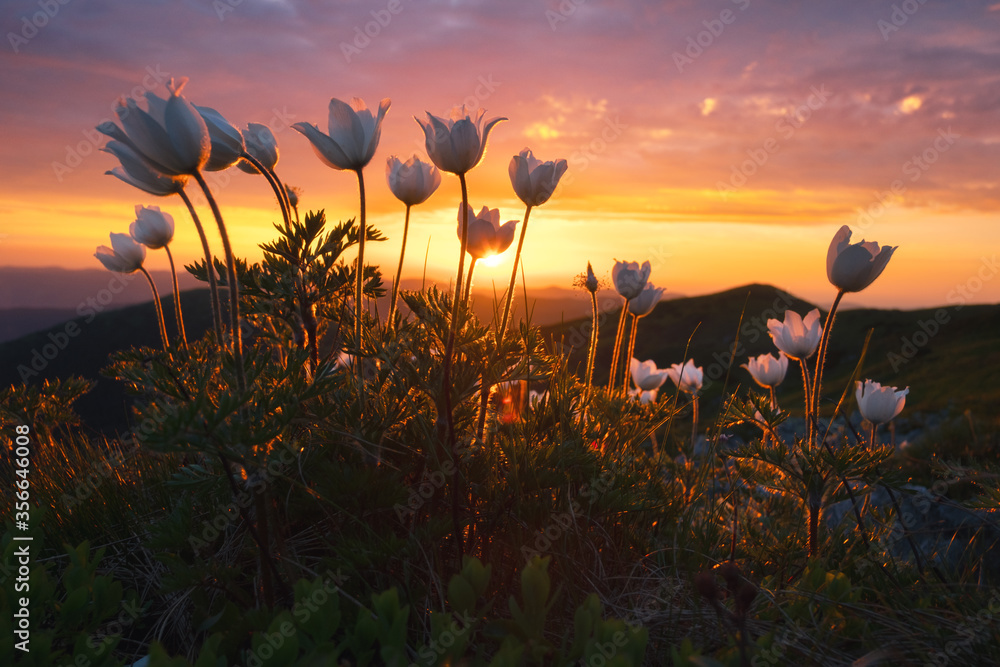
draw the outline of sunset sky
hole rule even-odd
[[[415,115],[442,114],[463,102],[510,119],[494,128],[485,160],[469,175],[471,204],[500,209],[503,221],[524,215],[506,174],[511,156],[529,146],[540,159],[568,159],[564,187],[531,216],[523,258],[529,287],[568,287],[589,261],[606,276],[615,260],[652,261],[652,282],[674,293],[697,295],[752,282],[772,283],[826,307],[834,296],[825,274],[826,246],[841,224],[851,225],[855,238],[900,246],[882,277],[851,303],[904,308],[964,302],[1000,302],[998,192],[1000,157],[1000,3],[962,1],[805,2],[750,0],[659,2],[650,0],[294,2],[290,0],[6,0],[0,9],[3,141],[0,145],[0,265],[99,268],[93,250],[113,231],[127,231],[136,204],[159,205],[177,219],[176,257],[188,263],[199,255],[196,237],[179,198],[156,199],[104,174],[116,164],[93,127],[111,117],[116,100],[151,90],[163,97],[168,77],[189,77],[184,95],[196,104],[215,108],[240,128],[250,121],[269,124],[280,142],[279,177],[303,190],[302,206],[341,220],[357,214],[357,183],[353,174],[326,168],[291,123],[308,120],[325,131],[329,99],[360,97],[374,108],[382,97],[392,98],[379,149],[368,169],[369,221],[391,238],[369,253],[391,278],[398,255],[404,209],[384,183],[387,156],[426,155]],[[406,275],[420,277],[429,239],[428,274],[448,280],[457,261],[457,178],[445,173],[440,191],[413,212]],[[280,213],[263,179],[232,170],[211,177],[238,254],[256,260]],[[513,250],[496,267],[479,270],[477,285],[506,284]],[[150,254],[149,267],[165,268],[164,256]]]

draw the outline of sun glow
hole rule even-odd
[[[498,254],[482,258],[477,262],[480,264],[487,267],[494,267],[498,266],[503,263],[504,259],[504,254]]]

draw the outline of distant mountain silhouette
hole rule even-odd
[[[1000,413],[1000,387],[995,370],[1000,367],[1000,305],[937,308],[913,311],[858,309],[837,314],[827,362],[825,396],[839,395],[856,364],[868,329],[874,330],[862,375],[888,385],[910,386],[907,409],[939,410],[953,403],[978,413]],[[660,368],[692,357],[704,369],[707,383],[706,408],[717,406],[728,370],[728,391],[753,384],[748,372],[739,367],[748,357],[775,350],[766,329],[767,318],[781,318],[788,307],[804,315],[814,305],[769,285],[748,285],[715,294],[662,301],[649,316],[639,321],[635,357],[654,360]],[[130,400],[121,384],[101,377],[98,371],[108,365],[108,354],[132,345],[160,346],[152,302],[92,313],[0,345],[0,384],[5,385],[78,375],[96,381],[96,387],[76,404],[88,428],[106,433],[127,427],[131,417]],[[563,298],[535,300],[532,321],[543,324],[546,334],[569,353],[571,366],[582,373],[589,336],[590,303],[585,292]],[[622,300],[611,290],[599,294],[600,336],[595,382],[605,384]],[[182,293],[188,339],[200,337],[212,324],[206,288]],[[801,381],[794,362],[779,394],[783,406],[795,411],[801,395]],[[476,309],[487,322],[492,320],[493,296],[477,295]],[[173,336],[172,298],[163,301],[169,335]],[[739,330],[739,339],[735,357],[730,370],[729,358]],[[386,299],[378,308],[383,315],[388,310]],[[516,315],[523,311],[523,298]]]
[[[68,309],[87,308],[89,303],[97,303],[105,309],[112,309],[151,301],[149,285],[140,273],[124,275],[110,272],[100,267],[95,259],[95,269],[66,269],[59,267],[0,267],[0,311],[16,308]],[[150,271],[161,295],[166,296],[171,293],[171,280],[169,271]],[[205,286],[178,265],[178,281],[182,290]]]
[[[995,419],[1000,412],[1000,382],[996,373],[1000,365],[1000,304],[923,309],[911,311],[866,309],[842,310],[836,315],[826,363],[824,396],[839,396],[857,363],[869,328],[873,330],[861,377],[911,390],[906,402],[909,409],[941,410],[951,403]],[[739,367],[751,357],[768,352],[777,354],[765,325],[768,318],[782,319],[786,307],[803,315],[816,306],[772,286],[753,284],[710,295],[661,302],[650,315],[640,320],[634,356],[640,360],[653,359],[660,368],[692,358],[705,372],[708,400],[717,403],[729,369],[728,392],[739,386],[757,388],[747,371]],[[594,382],[606,383],[622,299],[605,296]],[[546,328],[549,335],[569,347],[571,368],[585,368],[590,323],[588,318]],[[779,392],[780,403],[793,411],[801,408],[802,378],[794,361]],[[730,371],[728,362],[735,342],[738,346]],[[674,391],[669,380],[666,389]]]
[[[16,339],[33,332],[43,330],[76,317],[77,313],[74,309],[56,308],[12,308],[0,311],[0,343]]]

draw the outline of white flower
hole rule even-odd
[[[439,171],[434,165],[421,161],[415,154],[405,162],[401,162],[397,157],[392,156],[387,159],[386,170],[386,178],[390,189],[394,196],[409,207],[423,203],[434,193],[441,183],[441,176]]]
[[[130,226],[130,234],[134,240],[150,249],[160,249],[169,244],[172,240],[174,233],[174,222],[171,215],[161,212],[157,206],[147,207],[138,204],[135,208],[137,219]]]
[[[863,417],[874,424],[881,424],[889,422],[901,412],[905,404],[905,398],[908,393],[908,388],[898,391],[896,387],[882,387],[879,383],[869,380],[857,381],[856,397],[860,411]]]
[[[508,169],[510,180],[516,194],[526,205],[533,206],[541,205],[549,199],[556,188],[561,177],[567,169],[567,161],[563,159],[543,162],[534,157],[530,149],[526,148],[517,155],[513,156]]]
[[[632,379],[636,387],[643,391],[650,391],[659,389],[670,375],[666,369],[658,369],[654,361],[650,360],[642,362],[633,357],[631,358],[629,367]]]
[[[648,280],[651,270],[650,261],[645,261],[642,266],[635,262],[629,262],[617,261],[612,271],[612,278],[615,288],[622,297],[628,300],[634,299],[641,294]]]
[[[776,347],[790,358],[802,361],[810,357],[818,347],[822,331],[819,322],[820,313],[818,309],[813,309],[803,318],[791,310],[786,310],[783,323],[776,319],[769,319],[767,323],[768,329]]]
[[[777,359],[769,353],[763,354],[755,358],[749,358],[748,363],[741,366],[749,371],[753,378],[760,386],[768,388],[775,388],[783,381],[786,375],[788,366],[788,358],[783,352],[779,352]]]
[[[375,117],[361,98],[353,98],[350,105],[336,98],[332,98],[329,105],[328,128],[329,134],[322,133],[315,124],[302,122],[293,124],[292,127],[304,135],[311,143],[319,159],[334,169],[347,170],[360,170],[370,162],[379,143],[382,121],[392,102],[387,98],[382,99]]]
[[[483,128],[485,109],[479,108],[474,120],[464,105],[451,109],[450,118],[439,118],[427,112],[428,121],[415,120],[420,124],[425,134],[425,147],[432,162],[440,169],[449,173],[462,174],[467,173],[480,162],[484,154],[491,129],[498,123],[508,119],[500,117],[489,119]]]
[[[242,133],[230,123],[215,109],[207,107],[195,106],[204,121],[209,133],[211,145],[210,157],[203,168],[208,171],[221,171],[237,163],[240,159],[245,149],[244,139]]]
[[[703,386],[703,368],[694,366],[693,358],[682,364],[673,364],[666,371],[670,378],[682,391],[693,394],[697,394]]]
[[[658,390],[656,389],[646,391],[639,389],[629,389],[629,397],[638,400],[643,405],[653,403],[657,400]]]
[[[165,196],[178,193],[184,189],[188,176],[167,176],[152,168],[146,160],[130,146],[119,141],[112,140],[101,150],[109,153],[118,158],[121,166],[115,167],[105,173],[115,176],[121,180],[150,194],[158,196]]]
[[[129,147],[151,167],[165,176],[192,175],[204,167],[211,153],[212,143],[206,123],[193,105],[180,94],[188,79],[183,78],[176,81],[172,78],[166,85],[172,96],[165,100],[150,92],[145,93],[149,111],[142,110],[132,97],[123,103],[119,103],[115,110],[122,125],[121,129],[109,121],[97,127],[100,132]]]
[[[651,283],[647,283],[639,295],[628,301],[628,310],[634,315],[638,317],[644,317],[648,315],[653,311],[665,292],[665,288],[657,288]]]
[[[501,225],[499,209],[490,209],[484,206],[478,215],[474,215],[470,207],[468,214],[467,241],[467,251],[473,258],[480,259],[500,254],[507,250],[513,241],[518,221],[514,219]],[[460,203],[457,234],[460,240],[462,235],[461,215],[462,205]]]
[[[845,224],[835,235],[828,250],[827,265],[828,280],[837,288],[847,292],[859,292],[871,284],[883,271],[897,247],[882,246],[880,250],[879,243],[862,241],[856,244],[850,244],[851,229]]]
[[[142,267],[146,254],[146,247],[137,242],[129,234],[110,233],[111,247],[103,246],[98,246],[95,256],[108,270],[120,273],[131,273]]]
[[[279,151],[276,139],[268,126],[257,123],[248,123],[242,133],[245,143],[246,152],[261,163],[268,169],[273,171],[279,158]],[[258,174],[257,168],[244,159],[236,163],[238,168],[246,173]]]

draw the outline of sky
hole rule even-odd
[[[540,160],[568,159],[569,169],[553,199],[532,211],[522,257],[528,288],[568,287],[589,262],[607,280],[615,260],[652,262],[651,281],[674,294],[701,295],[752,282],[773,284],[827,307],[835,295],[824,270],[828,244],[842,224],[851,226],[853,238],[899,247],[881,278],[849,301],[855,305],[895,308],[1000,302],[998,198],[1000,143],[1000,3],[932,0],[818,2],[730,0],[668,2],[633,0],[296,2],[291,0],[5,0],[0,6],[0,112],[5,134],[0,149],[0,266],[99,268],[93,250],[133,221],[135,204],[158,205],[178,221],[173,251],[181,263],[197,259],[200,248],[179,197],[154,198],[104,174],[117,164],[94,129],[123,97],[165,96],[168,78],[189,77],[183,95],[196,104],[215,108],[239,128],[250,122],[268,123],[280,143],[279,177],[302,190],[301,205],[340,220],[358,215],[358,190],[355,175],[326,167],[291,123],[307,121],[325,130],[329,99],[363,98],[373,109],[384,96],[392,100],[376,155],[366,170],[369,221],[390,238],[365,252],[391,278],[399,255],[404,210],[385,185],[385,161],[390,155],[427,157],[415,116],[440,115],[463,103],[509,119],[493,128],[485,158],[468,176],[471,205],[501,209],[501,220],[522,219],[524,206],[513,193],[507,169],[512,156],[529,147]],[[441,189],[413,211],[404,277],[427,275],[446,282],[456,269],[459,247],[455,222],[460,195],[456,176],[444,174]],[[209,175],[239,255],[257,261],[281,214],[264,179],[233,170]],[[477,270],[477,285],[507,284],[514,249]],[[148,267],[165,269],[166,257],[150,252]],[[205,199],[191,192],[208,220]]]

